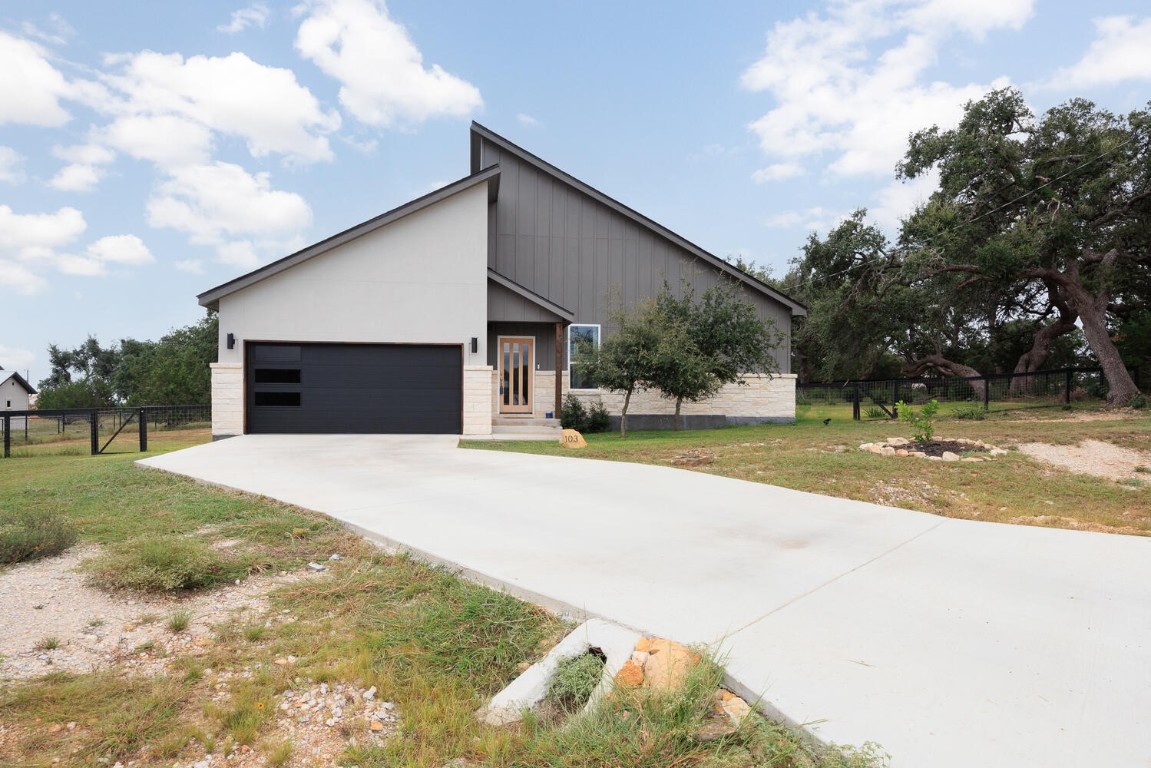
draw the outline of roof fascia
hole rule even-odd
[[[527,301],[554,315],[570,324],[575,321],[575,313],[557,304],[521,285],[513,281],[489,267],[488,272],[488,279],[511,291]]]
[[[539,170],[587,195],[663,238],[670,241],[745,285],[782,303],[790,309],[793,316],[805,316],[808,312],[806,306],[698,246],[660,224],[583,182],[478,123],[473,121],[471,128],[471,168],[474,174],[479,171],[481,138],[489,141],[510,152]]]
[[[489,204],[498,198],[500,168],[496,165],[452,183],[294,253],[198,295],[199,305],[218,310],[220,299],[331,250],[435,204],[479,184],[487,182]]]

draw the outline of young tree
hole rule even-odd
[[[691,285],[684,281],[677,297],[666,283],[655,301],[667,341],[668,355],[658,359],[652,382],[666,398],[675,400],[674,426],[681,428],[681,409],[683,401],[698,402],[716,395],[726,384],[746,384],[745,375],[762,373],[770,375],[779,371],[773,354],[781,339],[771,323],[760,319],[754,306],[742,300],[739,286],[729,280],[722,279],[697,298]]]

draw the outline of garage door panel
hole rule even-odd
[[[253,344],[249,346],[248,393],[248,433],[459,433],[462,426],[462,348],[455,346],[276,344]]]

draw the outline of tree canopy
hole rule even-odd
[[[65,349],[53,344],[48,351],[51,369],[48,377],[40,382],[38,406],[45,409],[186,404],[206,403],[210,401],[210,364],[216,357],[218,326],[217,316],[213,312],[197,323],[171,331],[156,342],[125,339],[104,348],[93,335],[75,349]]]
[[[925,204],[904,221],[894,244],[859,211],[822,238],[812,235],[782,287],[808,304],[811,314],[796,334],[801,376],[827,378],[867,377],[894,355],[909,375],[932,368],[949,375],[976,375],[993,370],[1028,372],[1072,359],[1080,339],[1104,370],[1112,403],[1124,404],[1139,393],[1124,364],[1123,354],[1139,354],[1130,332],[1143,327],[1151,294],[1151,113],[1143,109],[1120,118],[1078,98],[1035,117],[1017,90],[1004,88],[966,105],[964,117],[955,129],[930,128],[913,134],[897,173],[907,180],[938,171],[940,185]]]

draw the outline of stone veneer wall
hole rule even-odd
[[[758,375],[748,376],[744,386],[734,384],[725,386],[715,398],[699,403],[684,403],[680,412],[686,416],[725,416],[728,424],[755,423],[790,423],[795,421],[795,394],[796,376],[792,374],[778,374],[772,377]],[[629,408],[629,416],[650,415],[671,416],[674,412],[674,401],[663,398],[657,390],[634,393]],[[534,416],[541,417],[554,407],[555,373],[550,371],[536,371],[534,385]],[[587,405],[601,399],[611,415],[619,417],[624,395],[610,392],[578,391],[573,394]],[[491,406],[493,415],[498,415],[498,381],[494,370],[491,379]],[[569,393],[568,376],[565,372],[562,378],[564,394]]]
[[[218,438],[242,435],[244,430],[243,417],[243,368],[242,364],[222,363],[211,363],[212,438]]]
[[[491,366],[464,366],[463,395],[463,435],[488,435],[492,433],[493,399],[491,393],[494,373]]]

